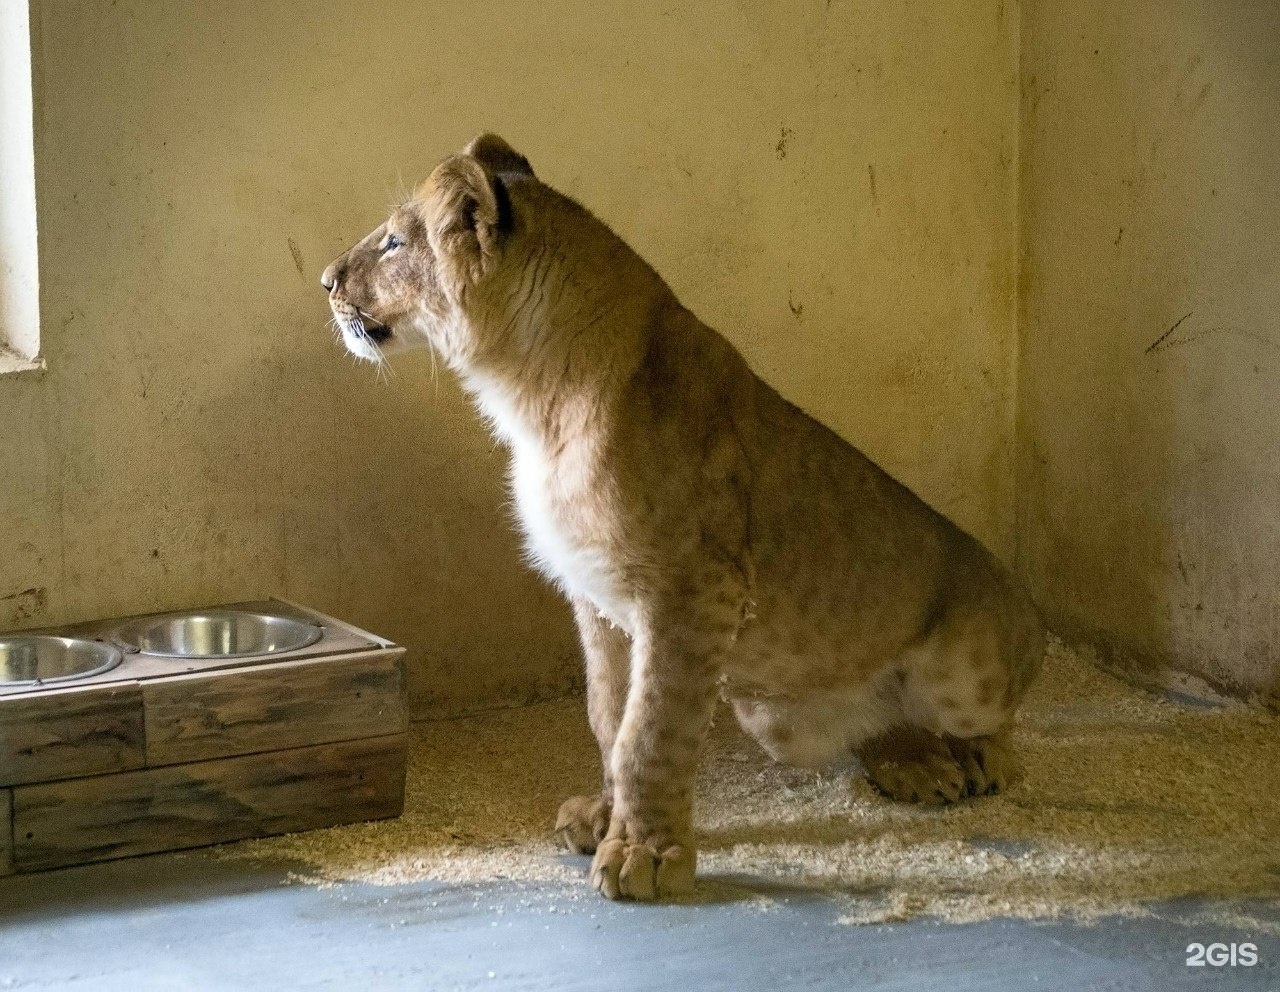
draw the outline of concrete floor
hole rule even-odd
[[[426,883],[398,887],[289,885],[289,866],[220,861],[203,852],[152,857],[0,880],[0,990],[55,989],[183,992],[382,989],[675,990],[682,992],[812,989],[941,990],[1085,989],[1164,990],[1188,988],[1280,990],[1280,938],[1185,922],[1201,908],[1191,904],[1161,907],[1153,918],[1118,918],[1087,927],[1002,920],[951,926],[927,920],[870,926],[840,925],[840,906],[828,897],[800,891],[755,887],[775,902],[767,910],[751,898],[688,906],[609,904],[580,888],[510,884],[462,887]],[[1187,944],[1248,940],[1258,945],[1259,963],[1253,967],[1187,968]]]

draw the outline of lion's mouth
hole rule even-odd
[[[356,309],[359,320],[358,333],[372,341],[375,345],[379,345],[391,338],[393,332],[390,326],[378,322],[364,310]]]

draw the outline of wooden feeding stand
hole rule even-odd
[[[0,683],[0,876],[394,816],[403,812],[407,729],[403,648],[333,619],[287,602],[273,600],[184,613],[85,624],[37,633],[95,643],[117,659],[113,667],[82,677],[24,684]],[[234,645],[196,644],[197,652],[181,656],[148,652],[149,628],[180,621],[250,614],[304,629],[306,644],[286,650],[265,639],[258,654],[208,654]]]

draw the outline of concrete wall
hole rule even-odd
[[[1147,678],[1171,667],[1238,691],[1275,691],[1280,660],[1280,261],[1280,7],[1267,2],[1173,0],[1025,0],[1022,31],[1021,356],[1019,383],[1019,560],[1058,629],[1100,645],[1105,656]]]
[[[1005,555],[1012,551],[1012,326],[1016,25],[998,0],[948,5],[840,0],[762,4],[417,3],[173,3],[160,0],[39,0],[33,5],[38,93],[37,163],[45,375],[0,378],[0,628],[282,593],[362,624],[410,646],[418,712],[485,705],[556,692],[573,683],[578,664],[566,608],[522,568],[502,503],[503,460],[450,381],[432,382],[426,356],[401,359],[389,384],[351,362],[330,339],[318,274],[329,259],[379,221],[386,205],[481,128],[497,129],[527,153],[542,176],[581,198],[649,256],[694,309],[729,335],[780,389],[853,439]]]

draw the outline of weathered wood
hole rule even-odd
[[[0,787],[140,768],[144,762],[143,697],[138,683],[118,683],[109,685],[63,689],[0,699]]]
[[[407,735],[398,735],[14,788],[13,792],[14,869],[23,872],[393,816],[402,813]]]
[[[406,725],[402,648],[361,655],[274,664],[149,681],[143,684],[146,736],[146,762],[149,767],[404,732]]]
[[[0,790],[0,876],[11,874],[13,870],[12,847],[13,842],[12,821],[12,795],[10,790]]]

